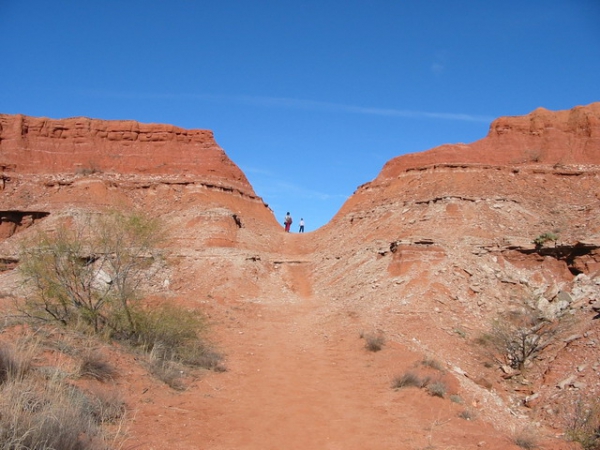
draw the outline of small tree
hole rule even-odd
[[[23,309],[29,316],[37,319],[58,321],[66,325],[81,321],[92,327],[95,332],[100,332],[108,326],[114,332],[135,332],[135,323],[131,314],[132,304],[139,297],[141,286],[155,274],[152,265],[160,255],[156,248],[161,236],[158,222],[139,213],[125,214],[114,210],[95,216],[88,216],[72,227],[62,226],[52,234],[40,232],[22,247],[20,269],[31,292]]]
[[[483,341],[490,344],[495,352],[496,358],[499,358],[502,364],[507,364],[514,369],[523,370],[527,363],[535,359],[543,350],[556,341],[557,335],[563,333],[568,327],[569,319],[557,319],[548,322],[539,312],[531,308],[525,308],[521,311],[516,311],[503,315],[494,321],[490,332]]]
[[[139,296],[141,286],[156,274],[151,265],[160,257],[157,247],[162,239],[163,234],[158,221],[141,214],[132,214],[128,215],[115,211],[110,214],[100,216],[97,220],[96,243],[100,255],[103,255],[101,267],[110,278],[111,294],[116,301],[125,321],[125,329],[136,332],[136,324],[132,315],[132,301],[137,300]],[[118,323],[112,323],[113,328],[119,329]]]

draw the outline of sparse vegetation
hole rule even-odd
[[[368,351],[375,352],[381,351],[385,343],[385,337],[380,333],[368,333],[360,335],[365,341],[365,347]]]
[[[586,401],[580,400],[576,402],[575,406],[568,416],[566,426],[566,435],[569,440],[579,443],[584,450],[600,450],[600,403],[596,400],[588,400]]]
[[[10,380],[20,379],[26,372],[29,368],[29,360],[24,360],[22,356],[16,354],[14,350],[3,345],[0,349],[0,385]]]
[[[149,357],[148,369],[150,373],[173,389],[181,391],[185,389],[185,385],[182,378],[184,373],[179,364],[170,360],[164,359],[162,355],[152,352]],[[158,347],[154,348],[158,350]]]
[[[513,442],[518,446],[526,450],[532,450],[538,448],[537,438],[535,436],[530,430],[523,430],[513,435]]]
[[[109,437],[103,429],[103,424],[119,420],[125,413],[124,403],[118,394],[106,391],[103,396],[96,396],[82,391],[69,383],[62,370],[58,368],[41,370],[30,365],[29,356],[44,349],[34,348],[36,343],[31,340],[17,348],[2,347],[3,361],[22,361],[18,363],[12,363],[11,367],[27,367],[27,370],[7,370],[0,384],[0,450],[32,449],[47,450],[61,449],[72,450],[103,450],[108,448]]]
[[[467,335],[465,331],[461,328],[456,328],[452,331],[455,333],[460,337],[464,339]]]
[[[395,377],[392,382],[392,389],[400,389],[408,387],[413,387],[424,388],[428,394],[442,398],[445,398],[448,389],[446,383],[441,380],[433,380],[429,377],[421,377],[415,373],[409,371],[400,376]]]
[[[447,387],[445,383],[441,381],[436,381],[426,385],[426,389],[429,394],[437,397],[444,398],[447,392]]]
[[[453,403],[462,404],[463,402],[462,396],[454,394],[449,397],[450,399]]]
[[[458,414],[458,417],[468,421],[475,420],[476,418],[476,414],[473,410],[469,409],[465,409]]]
[[[438,360],[434,358],[427,357],[420,362],[424,366],[429,367],[435,370],[442,372],[445,370],[443,364]]]
[[[542,247],[548,242],[552,242],[556,243],[560,237],[556,234],[551,232],[547,232],[540,235],[533,240],[533,242],[537,248],[541,248]]]
[[[540,149],[529,149],[524,152],[528,161],[534,162],[536,163],[541,161],[542,155],[542,150]]]
[[[168,304],[144,308],[140,302],[144,289],[164,265],[158,246],[162,238],[162,230],[158,221],[138,213],[126,214],[116,211],[110,211],[104,214],[84,216],[71,227],[61,226],[53,233],[39,233],[23,246],[20,269],[30,292],[20,309],[28,319],[43,323],[59,323],[67,327],[124,342],[153,355],[152,359],[162,362],[149,364],[154,374],[169,372],[170,362],[219,371],[223,371],[222,356],[209,345],[202,335],[207,328],[204,319],[199,313]],[[87,353],[81,360],[80,375],[105,381],[115,376],[115,370],[97,354]]]
[[[20,268],[31,294],[21,309],[31,318],[44,321],[53,321],[72,326],[82,324],[90,328],[96,333],[105,332],[118,335],[135,335],[136,325],[132,317],[132,307],[139,298],[143,287],[157,271],[153,267],[161,259],[156,247],[162,235],[157,221],[137,213],[126,215],[114,210],[105,214],[86,217],[73,227],[62,226],[52,234],[40,232],[22,247]]]
[[[408,387],[416,387],[420,388],[424,385],[424,381],[416,374],[412,372],[407,372],[402,375],[395,377],[392,383],[392,388],[397,389]]]
[[[79,371],[79,376],[92,378],[103,382],[111,380],[116,377],[116,371],[114,367],[106,361],[104,357],[98,352],[87,352],[83,357],[80,364]]]
[[[190,311],[166,304],[151,309],[136,311],[134,315],[138,327],[136,344],[140,346],[147,352],[152,354],[154,361],[176,361],[187,365],[204,368],[220,372],[225,370],[222,364],[222,356],[202,340],[200,335],[207,327],[204,319],[197,311]],[[170,372],[169,366],[156,368],[156,362],[152,364],[155,373]]]
[[[491,350],[492,357],[500,363],[509,365],[512,369],[521,370],[525,369],[526,365],[538,357],[543,350],[556,341],[557,337],[563,333],[569,328],[570,322],[566,318],[550,321],[544,318],[538,310],[525,306],[524,308],[504,314],[494,321],[490,332],[482,335],[475,342]]]
[[[126,406],[121,393],[113,389],[94,389],[90,391],[90,411],[96,422],[100,424],[112,424],[117,422],[124,417],[126,410]]]

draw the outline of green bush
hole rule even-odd
[[[155,273],[161,256],[156,247],[162,238],[161,227],[157,220],[138,213],[124,214],[117,211],[109,211],[101,214],[87,215],[80,219],[72,226],[60,226],[53,234],[40,232],[24,244],[21,251],[19,268],[31,293],[20,309],[31,318],[47,321],[53,321],[72,326],[86,325],[98,334],[109,329],[113,332],[130,333],[134,331],[134,324],[131,315],[131,308]],[[114,321],[114,316],[126,319]]]
[[[554,242],[556,243],[559,238],[557,234],[549,232],[547,232],[540,235],[533,240],[533,242],[537,248],[543,247],[544,244],[548,242]]]
[[[149,353],[153,353],[155,359],[162,361],[176,361],[188,365],[218,371],[224,370],[221,364],[222,356],[212,348],[205,340],[203,336],[207,329],[205,318],[200,313],[168,304],[164,304],[150,309],[139,309],[133,310],[132,315],[136,331],[130,340],[134,345],[139,346]]]

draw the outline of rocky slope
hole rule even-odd
[[[170,265],[153,294],[209,313],[227,360],[227,374],[206,374],[181,394],[166,392],[144,376],[141,387],[136,364],[117,382],[138,414],[131,428],[132,444],[150,448],[426,448],[516,448],[511,438],[517,430],[533,429],[547,448],[562,448],[559,436],[576,401],[600,393],[600,337],[594,309],[600,302],[600,103],[557,112],[538,109],[526,116],[494,120],[487,137],[472,144],[447,145],[421,153],[401,156],[389,162],[375,180],[360,187],[327,226],[306,235],[285,234],[270,211],[207,131],[190,131],[168,126],[83,119],[52,120],[0,115],[0,165],[3,169],[0,220],[0,279],[5,297],[18,287],[18,241],[37,228],[50,228],[82,211],[114,207],[139,207],[159,215],[169,227]],[[495,318],[530,308],[554,322],[573,317],[568,329],[522,371],[511,368],[501,354],[491,359],[476,341],[488,332]],[[449,390],[445,399],[431,397],[423,390],[391,390],[391,379],[409,370],[442,378]],[[387,340],[382,352],[368,353],[360,336],[381,335]],[[555,239],[536,247],[534,238],[550,233]],[[436,361],[437,370],[423,365],[419,361]]]
[[[423,153],[401,156],[389,162],[375,180],[360,187],[329,225],[342,235],[333,260],[325,256],[317,285],[325,287],[328,294],[368,315],[384,329],[423,352],[436,354],[466,374],[465,378],[501,396],[514,415],[541,418],[558,427],[564,424],[564,411],[578,399],[599,394],[598,329],[596,319],[600,296],[600,191],[599,187],[600,129],[600,103],[555,113],[539,109],[524,117],[502,118],[493,122],[487,137],[470,145],[446,145]],[[527,304],[551,320],[573,316],[578,324],[528,369],[527,376],[514,378],[509,368],[488,370],[465,341],[489,331],[493,320],[504,313],[521,310]],[[338,281],[349,269],[342,261],[351,261],[353,273],[361,273],[354,283],[341,290]],[[558,239],[538,248],[533,241],[548,232]]]

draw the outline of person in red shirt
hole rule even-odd
[[[289,232],[290,230],[291,225],[293,221],[291,216],[289,212],[287,212],[287,213],[284,220],[285,232]]]

